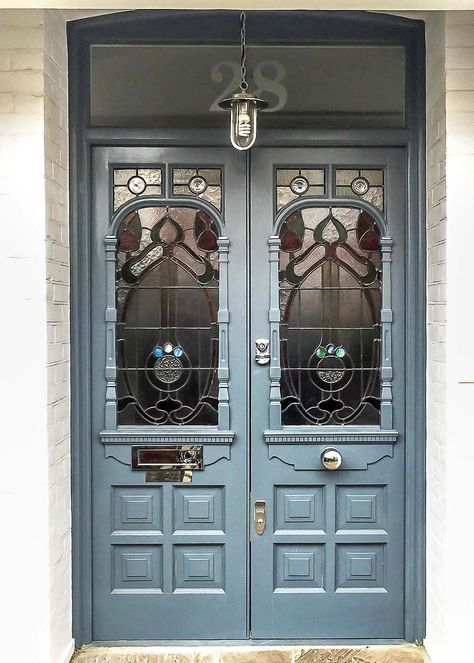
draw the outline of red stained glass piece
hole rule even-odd
[[[302,241],[300,237],[296,233],[291,230],[287,230],[281,237],[281,246],[282,250],[289,252],[294,252],[300,250],[302,246]]]
[[[139,247],[139,241],[135,235],[130,230],[124,229],[118,236],[118,250],[124,252],[129,252],[136,251]]]
[[[379,236],[378,233],[373,230],[368,230],[361,238],[359,242],[360,248],[365,251],[369,252],[378,250],[380,246]]]
[[[197,244],[200,249],[204,251],[212,252],[217,250],[217,236],[209,229],[202,232],[197,240]]]
[[[286,221],[286,222],[288,226],[292,226],[298,219],[299,217],[299,212],[297,211],[289,215]]]

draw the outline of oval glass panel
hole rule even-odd
[[[131,212],[122,222],[117,232],[117,263],[116,286],[118,319],[117,324],[117,396],[119,425],[171,425],[175,424],[218,425],[218,391],[217,368],[218,346],[218,277],[217,228],[210,216],[192,207],[148,207]]]
[[[378,425],[380,421],[380,354],[381,264],[380,239],[377,224],[370,214],[357,208],[314,207],[291,212],[281,225],[280,282],[282,393],[282,421],[283,425],[333,424],[355,424]]]

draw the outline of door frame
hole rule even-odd
[[[407,217],[406,274],[412,296],[406,299],[406,424],[405,493],[406,497],[405,528],[405,642],[421,642],[425,634],[425,547],[426,336],[425,127],[425,50],[423,22],[389,15],[341,11],[271,12],[276,19],[276,35],[254,34],[252,38],[257,42],[316,43],[346,44],[356,42],[367,43],[404,45],[406,52],[406,129],[343,129],[266,130],[259,133],[258,145],[272,147],[405,147],[407,156]],[[68,26],[69,58],[70,199],[71,321],[71,430],[73,633],[77,646],[92,642],[91,451],[90,387],[89,383],[91,337],[90,328],[90,203],[91,150],[96,145],[199,147],[225,146],[228,142],[227,130],[175,130],[96,128],[89,126],[89,46],[93,43],[156,43],[162,40],[191,43],[205,33],[195,26],[205,20],[210,43],[235,43],[235,35],[230,36],[227,28],[229,16],[239,13],[224,11],[142,10],[105,15],[71,22]],[[389,640],[376,640],[366,644],[394,643]],[[246,644],[260,644],[260,641],[244,640]],[[209,18],[216,26],[209,32]],[[304,15],[305,22],[291,21]],[[337,643],[348,644],[352,641],[340,639]],[[169,25],[176,27],[170,38]],[[277,32],[280,24],[285,26],[283,32]],[[311,640],[318,644],[326,644],[320,640]],[[248,12],[263,15],[269,12]]]

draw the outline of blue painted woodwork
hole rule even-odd
[[[93,204],[93,217],[89,225],[90,183],[99,175],[103,196],[107,186],[103,157],[100,173],[89,171],[90,158],[97,144],[130,145],[130,155],[125,157],[127,150],[121,150],[119,162],[135,163],[140,160],[140,151],[132,145],[149,145],[155,159],[160,159],[160,144],[186,145],[181,162],[191,162],[188,146],[226,144],[227,135],[219,131],[208,132],[175,130],[156,132],[142,130],[100,129],[87,128],[88,41],[101,41],[105,31],[114,43],[136,40],[153,41],[160,35],[178,40],[193,40],[197,33],[196,20],[208,20],[208,13],[180,15],[181,31],[169,29],[177,23],[173,12],[135,12],[132,18],[130,14],[96,18],[70,26],[72,60],[71,91],[72,155],[72,280],[73,296],[72,300],[73,435],[74,527],[74,630],[78,644],[95,640],[109,641],[131,639],[124,629],[102,633],[96,620],[103,606],[92,602],[91,592],[96,589],[96,580],[104,576],[104,569],[110,569],[111,557],[105,559],[105,566],[96,563],[94,572],[91,565],[98,526],[109,523],[99,536],[113,526],[113,532],[152,528],[156,533],[154,554],[142,547],[143,539],[130,537],[123,545],[117,535],[114,574],[107,585],[114,597],[127,597],[127,591],[121,593],[122,585],[131,589],[129,598],[138,594],[145,599],[147,610],[155,604],[166,583],[161,570],[174,559],[179,570],[172,581],[166,580],[169,590],[187,582],[215,582],[217,586],[207,588],[217,592],[222,589],[219,544],[208,541],[198,557],[186,555],[186,540],[179,542],[176,558],[171,556],[163,537],[172,535],[172,518],[183,519],[179,514],[172,516],[163,506],[173,500],[171,486],[151,486],[152,492],[141,493],[125,481],[128,472],[129,446],[136,434],[110,431],[102,435],[103,447],[97,434],[106,429],[101,400],[96,404],[95,391],[91,391],[90,375],[92,367],[100,389],[104,388],[103,378],[96,371],[105,369],[101,334],[91,336],[91,312],[94,331],[103,324],[103,308],[98,318],[94,302],[90,311],[91,291],[103,298],[103,287],[95,271],[99,254],[103,257],[103,234],[96,232],[97,208]],[[404,427],[393,425],[402,437],[394,446],[395,433],[380,440],[371,432],[365,431],[361,442],[388,447],[391,452],[366,468],[370,483],[351,483],[351,493],[344,493],[335,482],[338,476],[331,478],[323,495],[335,498],[328,505],[330,521],[338,508],[333,532],[328,529],[326,543],[316,538],[312,542],[300,543],[298,549],[284,539],[277,544],[277,555],[282,561],[274,587],[284,591],[283,583],[295,583],[297,593],[305,588],[317,595],[319,574],[324,560],[321,547],[342,533],[355,527],[369,530],[383,520],[386,496],[383,481],[389,478],[386,465],[395,459],[398,467],[405,465],[406,471],[394,497],[400,501],[400,493],[406,494],[405,519],[404,579],[398,579],[405,591],[403,624],[396,623],[397,636],[392,636],[389,629],[381,635],[364,636],[367,641],[410,640],[424,637],[424,585],[423,562],[424,530],[423,474],[424,466],[424,391],[418,386],[424,383],[424,265],[423,196],[418,193],[423,190],[423,53],[421,24],[396,18],[355,13],[345,15],[345,21],[324,12],[304,13],[307,20],[297,23],[302,30],[297,37],[303,41],[326,38],[339,42],[350,41],[362,26],[367,40],[404,42],[407,50],[407,70],[413,74],[407,82],[407,129],[386,131],[317,129],[313,131],[263,132],[260,136],[260,145],[318,146],[331,145],[380,145],[407,146],[400,172],[408,173],[405,257],[406,274],[414,296],[406,303],[406,353],[401,361],[406,371],[406,419]],[[380,564],[388,563],[382,552],[388,541],[377,540],[374,534],[370,550],[356,548],[360,542],[338,540],[339,554],[332,559],[331,572],[335,587],[350,595],[353,587],[360,593],[364,582],[377,594]],[[318,510],[318,494],[303,493],[298,483],[294,492],[291,483],[284,483],[290,489],[287,509],[288,529],[300,522],[302,530],[314,528],[312,520],[322,517]],[[232,464],[239,437],[228,431],[226,436],[203,435],[202,431],[193,430],[186,435],[186,439],[208,437],[208,466],[216,469],[232,455]],[[295,39],[289,13],[277,14],[268,38]],[[265,426],[269,456],[287,445],[271,422]],[[91,502],[91,487],[97,481],[120,481],[112,488],[119,488],[123,477],[123,487],[133,492],[122,494],[116,491],[109,494],[95,493]],[[220,14],[216,24],[218,38],[234,35],[227,22],[229,12]],[[352,619],[347,630],[334,636],[311,635],[312,641],[351,640]],[[194,611],[193,618],[196,624],[194,640],[205,638],[208,621]],[[151,639],[167,638],[180,639],[188,637],[181,629],[177,635],[161,635],[146,617],[143,629],[153,626]],[[264,39],[268,29],[267,15],[256,13],[256,32]],[[124,472],[110,477],[102,472],[104,457]],[[161,430],[158,436],[153,432],[148,434],[149,440],[173,440],[173,433]],[[299,471],[297,475],[315,489],[314,471]],[[128,603],[127,627],[136,620],[132,599]],[[283,628],[275,637],[281,640],[299,637],[295,631],[286,636]],[[307,431],[301,436],[304,445],[312,444],[313,431]],[[299,463],[308,468],[315,460],[304,453]],[[190,511],[207,518],[202,503]],[[237,209],[241,199],[242,188],[231,200]],[[120,548],[132,541],[135,546],[133,552]],[[272,456],[270,467],[284,464]],[[239,639],[245,636],[226,634],[218,637]],[[106,513],[100,501],[105,499],[111,509]],[[318,454],[322,444],[318,437],[314,452]],[[241,421],[240,435],[245,437],[245,424]],[[184,614],[175,612],[174,619],[178,622]],[[291,151],[285,150],[285,163],[291,156]],[[265,223],[271,223],[269,211],[265,216]],[[242,570],[245,565],[238,567],[242,586]],[[265,253],[267,247],[262,245],[260,259]],[[147,438],[147,433],[140,430],[140,438]],[[285,505],[278,516],[285,518]],[[108,620],[113,622],[115,615],[109,613]],[[240,175],[244,172],[243,164],[239,163]],[[364,470],[354,472],[359,479]],[[146,589],[155,599],[148,600]],[[302,14],[294,11],[295,21]],[[382,473],[374,477],[377,466]],[[245,246],[240,243],[240,252],[245,252]],[[213,473],[213,480],[218,481],[218,473]],[[266,535],[272,526],[269,518]],[[260,638],[256,627],[253,637]],[[346,481],[341,472],[338,481]],[[246,391],[243,380],[239,389]],[[397,407],[396,392],[392,403]],[[252,516],[245,511],[245,521]],[[107,207],[102,200],[100,211]],[[159,17],[158,25],[151,19]],[[130,32],[131,23],[137,29]],[[147,490],[150,485],[138,486]],[[358,160],[354,150],[354,164]],[[398,252],[394,244],[394,258]]]

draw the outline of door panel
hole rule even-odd
[[[253,149],[249,159],[230,149],[98,148],[93,149],[93,185],[91,245],[92,369],[93,638],[99,640],[330,638],[404,638],[405,289],[405,157],[402,149]],[[171,481],[132,467],[132,447],[166,447],[202,447],[202,468],[192,471],[192,482],[177,481],[190,473],[170,474]],[[330,446],[342,454],[342,466],[333,472],[324,468],[320,454]],[[256,363],[256,339],[269,339],[269,364],[264,347]],[[266,520],[257,533],[253,518]]]
[[[251,527],[252,575],[251,625],[254,638],[403,638],[404,628],[404,253],[405,219],[404,156],[401,150],[257,149],[252,152],[251,173],[251,339],[269,338],[271,362],[264,366],[254,363],[252,370],[251,471],[251,499],[266,502],[266,528],[261,536]],[[360,305],[358,323],[354,323],[353,301],[369,296],[373,314],[378,293],[366,294],[373,285],[377,269],[383,276],[377,321],[369,318]],[[320,453],[327,447],[335,447],[342,455],[342,466],[334,472],[324,469]],[[297,314],[285,320],[289,296],[300,300]],[[369,190],[359,195],[350,188],[351,181],[359,179]],[[369,213],[380,220],[380,233],[371,224]],[[382,264],[376,262],[374,250],[382,245]],[[311,177],[318,177],[319,187],[311,192]],[[357,226],[352,225],[350,209],[356,209]],[[370,372],[376,370],[378,378],[370,385]],[[393,242],[391,270],[386,267]],[[356,277],[356,287],[348,282],[347,276]],[[367,329],[371,334],[368,344],[363,337]],[[267,245],[267,261],[262,255]],[[287,251],[281,260],[280,249]]]
[[[92,254],[93,314],[92,401],[93,495],[93,640],[124,640],[240,638],[247,637],[247,483],[246,414],[247,410],[246,313],[246,176],[244,160],[229,149],[95,148],[93,156]],[[163,447],[171,444],[203,446],[203,471],[193,471],[191,483],[146,482],[146,473],[131,468],[132,446]],[[224,219],[218,252],[215,237],[222,209]],[[219,269],[219,294],[213,271]],[[233,323],[227,324],[230,309]]]

